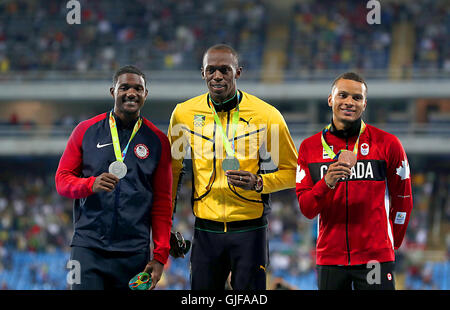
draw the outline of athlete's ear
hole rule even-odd
[[[114,91],[115,91],[115,87],[110,87],[110,93],[113,98],[115,98]]]
[[[331,93],[328,97],[328,106],[331,107],[332,107],[333,103],[333,98]]]
[[[206,77],[205,76],[204,68],[202,66],[201,68],[201,75],[203,80],[205,80]]]
[[[367,103],[367,88],[365,84],[362,84],[363,90],[363,98],[364,102],[363,111],[366,109]]]
[[[143,103],[145,104],[148,94],[148,92],[149,92],[147,88],[145,86],[145,92],[143,96]]]
[[[236,70],[235,79],[239,79],[239,78],[241,74],[243,69],[242,67],[238,67]]]

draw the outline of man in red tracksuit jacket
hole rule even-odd
[[[332,123],[322,131],[304,140],[300,145],[296,181],[296,192],[301,212],[309,219],[318,216],[318,235],[316,247],[316,258],[319,289],[387,289],[395,289],[394,274],[395,249],[399,248],[404,237],[412,208],[411,178],[409,164],[404,150],[397,137],[363,122],[361,116],[367,105],[367,84],[357,73],[348,72],[337,77],[332,86],[332,91],[328,98],[328,104],[332,109]],[[343,149],[353,151],[357,156],[357,163],[352,168],[349,163],[336,160]]]
[[[115,73],[110,93],[114,100],[114,108],[110,111],[96,116],[79,124],[72,133],[60,161],[55,177],[56,188],[59,194],[74,200],[74,232],[71,244],[71,260],[79,262],[80,270],[79,280],[72,281],[71,289],[128,289],[128,281],[139,272],[144,271],[151,273],[152,281],[151,289],[155,287],[162,275],[164,265],[168,260],[170,245],[170,231],[172,224],[172,179],[170,146],[167,136],[148,120],[139,114],[148,94],[145,75],[135,66],[124,66]],[[150,254],[150,230],[154,246],[153,255]]]

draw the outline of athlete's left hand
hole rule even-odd
[[[164,266],[163,264],[158,261],[154,259],[153,258],[146,266],[143,272],[147,272],[151,276],[152,282],[151,287],[148,289],[150,290],[154,289],[161,278],[163,272]]]
[[[236,186],[246,190],[253,190],[255,187],[257,180],[257,176],[254,174],[250,172],[241,170],[229,170],[227,171],[226,172],[227,180],[230,185]]]

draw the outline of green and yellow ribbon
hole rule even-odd
[[[134,127],[132,133],[128,142],[126,146],[123,151],[121,151],[116,122],[112,111],[111,110],[109,117],[109,123],[111,134],[113,145],[115,156],[117,161],[119,161],[123,162],[125,158],[129,145],[131,141],[134,137],[141,126],[142,122],[142,118],[140,116]]]
[[[331,128],[332,124],[328,124],[322,131],[321,138],[323,148],[330,158],[336,160],[341,151],[339,151],[336,155],[327,143],[325,139],[325,135],[327,131]],[[357,156],[358,150],[359,140],[361,135],[364,131],[366,127],[366,124],[361,119],[361,126],[359,134],[353,149],[353,153]]]
[[[238,105],[237,103],[236,109],[233,113],[232,118],[232,140],[231,144],[228,138],[223,129],[222,124],[214,107],[214,102],[213,100],[213,104],[210,104],[210,108],[211,108],[214,119],[218,129],[219,134],[221,135],[226,152],[228,157],[234,157],[235,155],[234,144],[234,138],[236,134],[238,122],[239,122],[239,94],[236,90],[236,95],[229,99],[233,99],[237,94]],[[212,102],[212,97],[211,100]]]

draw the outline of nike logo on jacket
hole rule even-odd
[[[97,143],[97,147],[96,145],[97,148],[102,148],[106,146],[112,145],[112,141],[111,143],[103,144]]]

